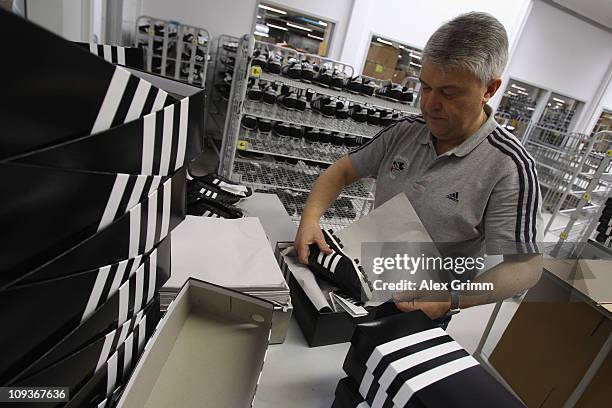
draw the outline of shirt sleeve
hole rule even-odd
[[[504,176],[500,180],[494,187],[489,199],[484,218],[484,229],[487,252],[493,254],[540,253],[537,243],[542,241],[541,195],[535,169],[530,166],[513,169]]]
[[[392,124],[381,131],[367,142],[349,153],[349,157],[355,170],[357,175],[361,178],[368,177],[372,177],[376,178],[380,165],[388,151],[390,143],[390,139],[395,131],[397,124]]]

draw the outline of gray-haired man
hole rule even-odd
[[[402,292],[393,297],[398,307],[402,311],[422,310],[432,319],[443,319],[452,311],[505,299],[532,287],[539,280],[542,269],[542,257],[535,252],[540,214],[540,192],[533,160],[516,139],[498,126],[487,103],[501,87],[501,75],[507,62],[508,41],[505,29],[498,20],[488,14],[475,12],[460,16],[440,27],[430,38],[425,48],[420,78],[422,89],[420,104],[422,115],[404,119],[384,129],[369,142],[333,164],[318,178],[311,191],[295,240],[301,263],[308,263],[309,245],[316,243],[323,252],[329,254],[330,250],[320,230],[319,218],[338,196],[342,188],[364,177],[372,176],[377,179],[375,207],[401,192],[406,194],[433,240],[438,243],[461,242],[467,245],[494,242],[512,242],[527,247],[527,253],[504,256],[504,261],[477,277],[474,281],[494,283],[495,290],[481,293],[450,293],[443,298],[431,298],[419,292]]]

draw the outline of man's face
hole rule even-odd
[[[466,133],[470,131],[478,120],[485,104],[493,94],[489,94],[490,88],[484,85],[471,73],[461,70],[450,70],[444,71],[437,65],[425,58],[422,67],[420,76],[422,87],[420,105],[423,116],[430,130],[435,137],[442,140],[450,140],[467,136]]]

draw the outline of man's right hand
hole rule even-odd
[[[319,224],[318,220],[310,219],[302,217],[294,242],[294,245],[298,254],[298,260],[302,263],[308,265],[309,245],[316,243],[321,251],[326,254],[331,254],[332,252],[325,240]]]

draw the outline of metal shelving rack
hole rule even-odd
[[[276,105],[269,105],[246,98],[249,80],[288,86],[298,91],[308,89],[317,93],[376,108],[392,110],[404,115],[420,113],[412,104],[406,104],[373,96],[369,97],[321,86],[313,82],[305,82],[251,68],[251,56],[255,49],[264,49],[268,52],[280,54],[285,62],[290,57],[339,70],[349,77],[354,75],[354,69],[349,65],[323,57],[307,54],[301,54],[293,50],[257,41],[252,37],[246,36],[241,39],[237,52],[220,157],[219,173],[253,187],[257,190],[277,193],[294,221],[298,223],[308,193],[321,171],[347,153],[350,148],[343,145],[334,145],[330,143],[309,142],[301,138],[297,139],[246,129],[241,126],[243,116],[247,115],[276,122],[284,122],[299,126],[314,128],[356,137],[357,145],[361,144],[379,132],[384,127],[355,122],[351,119],[340,120],[323,116],[308,109],[304,112],[287,110]],[[347,225],[367,213],[373,204],[375,184],[373,180],[357,182],[344,189],[336,203],[321,219],[322,226],[336,229]]]
[[[580,255],[585,245],[592,236],[604,207],[606,201],[612,194],[612,131],[603,131],[590,136],[572,134],[566,135],[570,144],[553,144],[564,153],[558,157],[568,159],[563,170],[547,165],[548,169],[555,169],[558,174],[555,195],[557,202],[553,210],[552,215],[545,229],[544,234],[550,233],[558,234],[560,240],[547,250],[553,257],[574,257]],[[561,227],[551,228],[554,222],[561,214],[569,217],[567,223]],[[547,185],[545,181],[540,181],[541,185],[550,189],[553,185]],[[571,170],[564,174],[560,173],[566,169]],[[541,158],[535,157],[540,165]],[[571,151],[570,146],[574,146],[575,150]],[[551,149],[549,142],[547,149]],[[573,136],[575,140],[568,137]]]
[[[140,16],[136,24],[136,46],[143,48],[145,52],[145,69],[150,72],[177,79],[199,86],[204,87],[207,73],[207,67],[209,59],[209,45],[210,35],[206,29],[164,20],[147,16]]]
[[[206,132],[210,143],[219,157],[220,152],[231,87],[231,79],[228,84],[226,80],[227,75],[231,76],[234,69],[236,54],[240,38],[227,35],[221,35],[214,39],[211,49],[213,50],[211,57],[212,69],[208,71],[207,84],[207,106],[206,110],[207,124]]]

